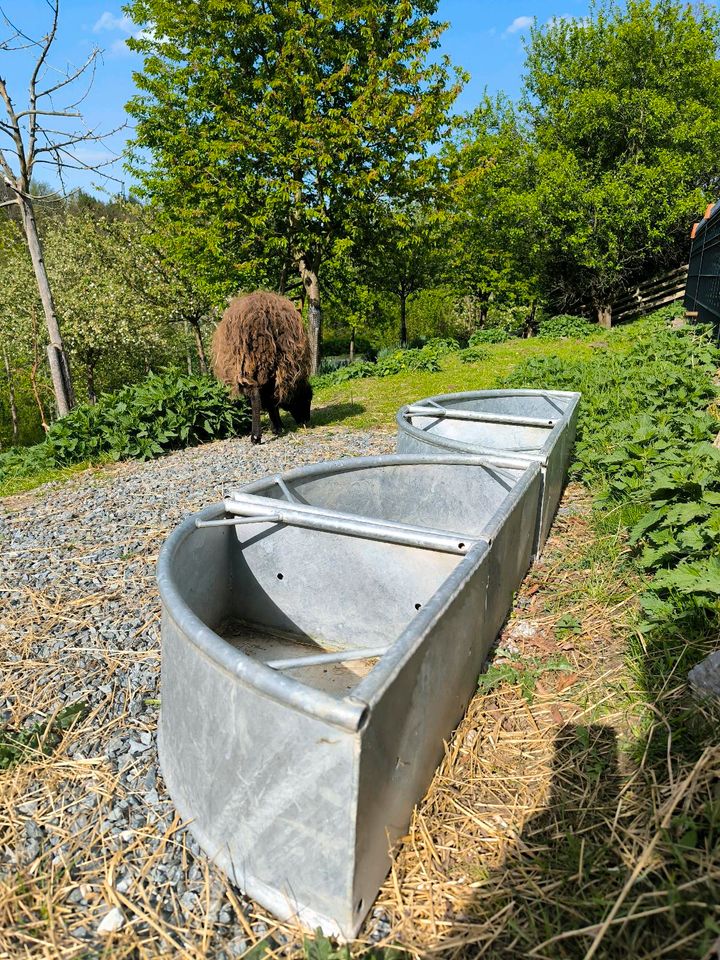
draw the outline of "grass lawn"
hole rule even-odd
[[[394,429],[396,411],[402,405],[431,395],[492,388],[498,379],[508,375],[517,364],[529,358],[554,355],[562,359],[575,359],[589,355],[600,349],[623,350],[632,339],[633,325],[628,326],[605,336],[601,330],[597,339],[583,340],[568,339],[552,340],[512,340],[502,344],[482,345],[488,354],[487,359],[471,364],[463,363],[457,355],[450,355],[441,360],[442,370],[434,373],[410,371],[387,377],[351,380],[338,385],[316,390],[313,403],[313,423],[319,426],[342,422],[345,427]]]
[[[49,467],[29,475],[10,476],[0,483],[0,497],[13,495],[28,491],[46,483],[57,481],[62,481],[81,472],[94,469],[102,464],[86,461],[65,467]]]

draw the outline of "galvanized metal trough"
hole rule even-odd
[[[574,392],[519,390],[491,390],[438,395],[402,407],[397,415],[397,450],[404,453],[458,453],[513,457],[526,462],[540,462],[543,480],[543,499],[539,518],[535,548],[539,553],[547,538],[561,494],[575,434],[580,394]]]
[[[357,933],[389,868],[389,847],[402,835],[443,754],[443,745],[476,689],[478,673],[531,558],[542,488],[539,464],[513,458],[430,454],[359,458],[303,468],[247,486],[185,521],[166,541],[157,568],[163,607],[162,707],[159,737],[161,765],[170,794],[201,845],[235,883],[274,914],[351,939]]]

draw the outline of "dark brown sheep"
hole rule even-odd
[[[308,380],[311,364],[310,346],[300,313],[291,301],[274,293],[258,291],[232,299],[214,333],[212,345],[213,367],[216,376],[237,394],[240,390],[250,398],[252,412],[252,442],[261,442],[260,412],[262,407],[268,412],[275,434],[283,430],[278,408],[287,409],[300,426],[309,424],[312,389]]]

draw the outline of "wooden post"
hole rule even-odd
[[[597,307],[598,322],[599,326],[605,329],[611,329],[612,325],[612,305],[602,305]]]

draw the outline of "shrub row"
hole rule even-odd
[[[108,457],[116,460],[130,458],[146,460],[170,450],[234,436],[247,431],[251,423],[246,400],[231,398],[225,387],[210,377],[192,376],[170,370],[160,374],[150,375],[143,381],[113,393],[101,395],[96,405],[81,404],[52,426],[44,443],[28,448],[17,448],[0,454],[0,482],[50,469]]]
[[[499,325],[493,325],[474,331],[468,342],[468,347],[463,350],[457,340],[441,338],[429,339],[423,346],[397,350],[384,349],[379,352],[377,361],[359,360],[351,364],[342,358],[331,358],[331,362],[323,363],[320,374],[313,378],[313,387],[320,389],[336,385],[355,379],[390,376],[405,371],[437,372],[440,368],[440,359],[449,353],[459,352],[461,362],[472,363],[487,359],[488,354],[481,349],[484,345],[504,343],[518,336],[518,331]],[[584,317],[570,315],[560,315],[541,320],[537,334],[540,339],[583,338],[598,334],[598,326]]]

